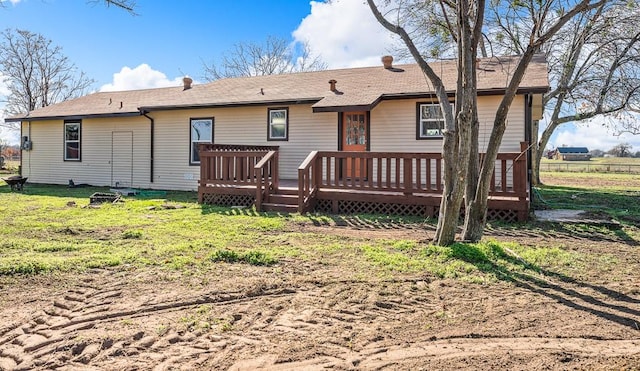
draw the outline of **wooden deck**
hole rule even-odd
[[[442,176],[442,159],[439,153],[369,152],[312,151],[298,169],[298,179],[278,179],[278,147],[259,147],[226,145],[208,145],[201,148],[201,177],[199,187],[199,202],[229,205],[255,205],[256,209],[298,212],[318,211],[332,213],[370,213],[419,215],[437,217],[443,189]],[[492,178],[489,202],[489,218],[524,221],[528,217],[529,201],[526,163],[526,143],[522,143],[523,153],[499,153],[496,163],[496,170]]]

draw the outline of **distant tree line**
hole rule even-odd
[[[608,154],[612,156],[619,157],[640,158],[640,151],[633,152],[633,146],[628,143],[620,143],[609,150],[605,151],[598,149],[594,149],[589,152],[594,157],[603,157]]]
[[[4,140],[0,139],[0,157],[2,157],[6,160],[16,160],[20,158],[20,149],[19,145],[10,145]]]

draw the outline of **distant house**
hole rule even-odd
[[[559,147],[555,149],[554,159],[558,160],[567,161],[588,161],[592,158],[587,147]]]

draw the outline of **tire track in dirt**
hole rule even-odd
[[[284,370],[303,369],[307,367],[345,369],[382,369],[397,366],[408,363],[426,361],[434,361],[452,358],[466,358],[501,353],[513,356],[525,354],[534,355],[543,352],[569,353],[590,357],[613,357],[635,355],[640,354],[640,340],[596,340],[580,338],[559,339],[555,338],[485,338],[481,339],[451,339],[412,343],[407,346],[395,346],[379,348],[372,346],[367,347],[361,351],[346,353],[338,357],[330,357],[326,356],[291,362],[277,362],[274,358],[265,357],[254,359],[244,360],[233,365],[230,369],[235,371],[264,369],[273,370]]]
[[[29,320],[20,323],[6,324],[0,330],[0,370],[18,370],[49,369],[72,365],[82,368],[102,359],[121,356],[134,356],[151,349],[149,358],[161,361],[157,356],[160,352],[157,345],[162,342],[165,348],[181,342],[192,344],[191,351],[179,350],[179,358],[191,358],[200,354],[212,353],[211,343],[204,344],[191,337],[167,332],[164,337],[137,332],[128,338],[118,339],[105,338],[101,339],[93,339],[83,334],[99,326],[120,321],[127,321],[135,318],[154,316],[164,313],[205,304],[227,305],[250,301],[259,296],[275,297],[288,295],[295,292],[287,289],[267,290],[259,288],[249,292],[215,293],[170,302],[152,303],[124,309],[119,300],[126,289],[125,283],[107,282],[108,289],[103,289],[85,282],[55,300],[47,307],[34,313]],[[168,357],[159,357],[168,359],[163,362],[157,362],[161,367],[163,363],[180,363],[179,359]]]
[[[3,325],[0,329],[0,370],[54,369],[62,367],[76,369],[94,368],[115,369],[135,366],[141,369],[165,370],[178,368],[191,369],[228,369],[241,370],[266,369],[275,370],[305,368],[369,369],[404,368],[417,364],[442,360],[511,354],[535,357],[536,352],[563,353],[593,357],[640,356],[640,340],[619,340],[587,339],[579,337],[506,336],[507,332],[494,336],[494,332],[464,327],[458,335],[447,335],[424,326],[442,321],[456,321],[456,312],[477,304],[485,296],[502,297],[499,288],[476,295],[459,295],[468,288],[457,287],[448,292],[443,283],[411,280],[406,282],[319,282],[299,281],[294,289],[282,283],[267,285],[259,281],[238,291],[238,285],[227,291],[205,291],[197,295],[175,297],[175,287],[164,292],[162,285],[150,284],[148,294],[122,277],[111,278],[106,274],[77,285],[22,322]],[[606,304],[610,299],[584,300],[594,306]],[[565,289],[561,294],[586,299]],[[626,312],[635,313],[635,300]]]
[[[77,318],[90,313],[105,312],[109,310],[109,305],[113,302],[105,299],[120,297],[121,291],[117,288],[123,284],[114,283],[108,290],[103,290],[91,284],[92,279],[87,279],[65,295],[53,301],[50,306],[36,312],[29,321],[17,324],[12,330],[0,335],[0,369],[28,370],[37,367],[47,367],[55,365],[44,357],[62,349],[70,331],[78,331],[92,327],[93,323],[88,323],[83,326],[65,331],[60,331],[61,328],[68,327],[67,324],[75,322]]]

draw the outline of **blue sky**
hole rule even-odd
[[[81,70],[96,81],[93,90],[117,90],[180,85],[182,76],[189,75],[197,81],[203,76],[203,62],[211,62],[232,48],[234,44],[244,42],[262,42],[270,35],[284,38],[293,42],[307,41],[311,47],[332,68],[354,67],[380,64],[380,57],[391,50],[394,40],[374,19],[363,0],[333,0],[329,5],[321,1],[297,0],[170,1],[137,0],[137,17],[114,7],[107,8],[100,0],[93,3],[83,0],[11,0],[0,11],[0,28],[24,29],[41,34],[63,48],[63,53]],[[631,142],[636,150],[640,150],[640,136],[617,138],[611,136],[598,122],[588,126],[569,126],[554,135],[552,145],[585,145],[591,148],[609,149],[619,142]],[[16,142],[17,135],[0,129],[0,137]]]
[[[249,40],[259,41],[269,34],[290,39],[291,34],[310,11],[309,2],[280,0],[258,1],[239,0],[229,1],[190,1],[178,2],[138,0],[137,17],[114,7],[107,8],[103,3],[90,4],[82,0],[23,0],[0,11],[0,24],[5,28],[15,28],[26,29],[43,35],[62,47],[64,54],[82,70],[98,81],[97,87],[110,82],[114,73],[120,71],[123,66],[135,67],[145,63],[171,77],[187,74],[198,78],[202,70],[202,60],[208,61],[222,52],[231,48],[234,43]]]

